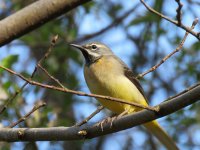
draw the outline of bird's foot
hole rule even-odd
[[[117,116],[112,117],[108,117],[101,121],[102,122],[97,123],[97,126],[100,126],[102,131],[103,131],[103,125],[106,123],[110,123],[110,128],[112,128],[113,124],[114,121],[118,119],[127,114],[128,114],[128,110],[126,110]]]
[[[83,125],[84,124],[85,124],[97,114],[103,109],[104,109],[104,106],[99,106],[95,111],[86,118],[80,122],[79,122],[74,125],[75,127],[79,127]]]
[[[103,131],[103,125],[106,123],[110,122],[112,119],[111,117],[108,117],[106,118],[101,121],[97,123],[97,126],[100,126],[102,131]]]
[[[127,114],[128,114],[128,110],[125,110],[125,111],[118,115],[111,118],[110,127],[111,129],[113,125],[113,123],[114,121],[118,119]]]

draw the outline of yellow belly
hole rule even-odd
[[[139,103],[145,105],[147,105],[146,101],[142,95],[133,83],[121,73],[115,71],[115,67],[112,63],[102,65],[101,61],[89,67],[86,66],[84,70],[85,79],[87,84],[89,88],[92,93],[97,94],[119,98],[130,102],[134,102]],[[98,99],[102,105],[106,107],[112,111],[118,114],[122,113],[123,111],[127,110],[131,112],[137,111],[141,109],[128,105],[110,101],[105,99]],[[110,68],[109,70],[105,70],[105,68]],[[110,66],[104,66],[106,65],[112,65]]]

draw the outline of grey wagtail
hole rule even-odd
[[[101,43],[97,42],[93,42],[82,46],[74,44],[69,44],[72,46],[79,49],[82,53],[85,59],[84,74],[85,79],[87,84],[89,88],[92,93],[97,94],[119,98],[131,102],[142,104],[147,106],[148,105],[142,88],[138,80],[134,77],[133,73],[122,60],[117,57],[107,46]],[[153,120],[155,121],[149,122],[144,124],[144,127],[148,129],[153,135],[155,135],[160,142],[165,145],[166,148],[170,150],[178,150],[178,148],[174,142],[160,126],[157,121]],[[107,100],[98,98],[101,104],[110,110],[115,113],[120,114],[126,111],[129,113],[133,113],[141,110],[141,108],[136,107],[129,105],[116,102],[112,102]]]

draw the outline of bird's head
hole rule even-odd
[[[91,42],[93,43],[89,43],[84,45],[70,44],[72,46],[79,49],[82,53],[85,59],[87,65],[89,65],[95,62],[102,57],[106,55],[113,55],[113,52],[110,50],[111,49],[104,44],[99,42]]]

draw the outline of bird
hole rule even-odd
[[[110,48],[104,44],[100,42],[91,42],[84,45],[70,44],[70,45],[81,51],[83,55],[85,60],[84,71],[84,75],[86,83],[91,93],[108,96],[122,99],[129,102],[133,102],[147,106],[148,106],[148,103],[142,87],[138,80],[135,77],[133,72],[128,67],[120,58],[116,56]],[[142,125],[151,133],[169,150],[179,150],[175,143],[161,127],[156,120],[151,121]],[[126,111],[128,114],[136,112],[142,110],[141,108],[126,104],[118,103],[120,102],[115,102],[100,98],[96,98],[103,106],[115,113],[119,115]]]

